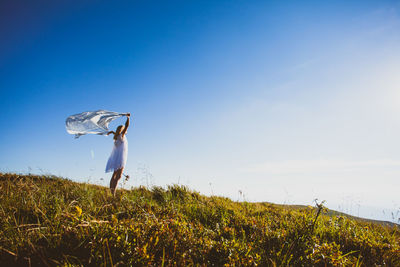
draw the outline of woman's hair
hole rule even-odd
[[[117,127],[114,137],[114,140],[116,140],[118,136],[121,132],[123,127],[125,126],[121,125]]]

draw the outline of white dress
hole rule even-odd
[[[119,134],[117,138],[114,142],[114,146],[113,148],[110,156],[107,163],[105,172],[111,172],[119,169],[125,167],[126,161],[127,161],[128,147],[128,141],[125,135],[122,138]]]

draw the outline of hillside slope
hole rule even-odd
[[[364,218],[351,215],[341,212],[329,209],[325,209],[327,215],[332,216],[337,216],[335,217],[341,216],[356,220],[356,221],[363,222],[378,224],[383,225],[381,226],[395,227],[399,227],[400,225],[396,223],[388,221],[377,220],[373,219]],[[308,208],[304,205],[300,205],[280,204],[272,204],[278,207],[294,209],[299,209],[299,210]]]
[[[155,187],[151,189],[143,188],[118,192],[114,199],[106,188],[93,185],[76,183],[62,178],[18,175],[14,174],[0,174],[0,264],[4,266],[21,265],[43,266],[48,265],[119,266],[131,265],[140,266],[200,265],[207,266],[237,265],[286,266],[382,266],[400,266],[400,231],[397,226],[392,227],[359,221],[343,216],[328,216],[322,207],[314,208],[289,208],[266,203],[238,203],[222,197],[205,197],[184,187],[174,185],[167,188]]]

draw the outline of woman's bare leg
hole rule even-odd
[[[110,184],[111,193],[114,195],[115,195],[116,188],[119,180],[121,177],[122,176],[123,168],[117,170],[115,170],[111,179]]]
[[[115,188],[114,183],[116,175],[118,170],[115,170],[112,175],[110,182],[110,189],[112,194],[114,195]]]

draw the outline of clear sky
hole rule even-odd
[[[314,199],[325,200],[327,207],[365,217],[391,220],[399,219],[400,200],[400,5],[398,1],[133,1],[10,1],[0,1],[0,171],[59,175],[75,180],[107,185],[111,174],[104,174],[105,165],[112,148],[112,137],[89,135],[76,139],[65,131],[65,119],[70,115],[86,111],[102,109],[132,113],[133,121],[128,133],[129,155],[125,173],[132,177],[124,186],[183,184],[202,193],[227,196],[235,200],[260,201],[310,205]],[[112,126],[125,122],[122,118]]]

